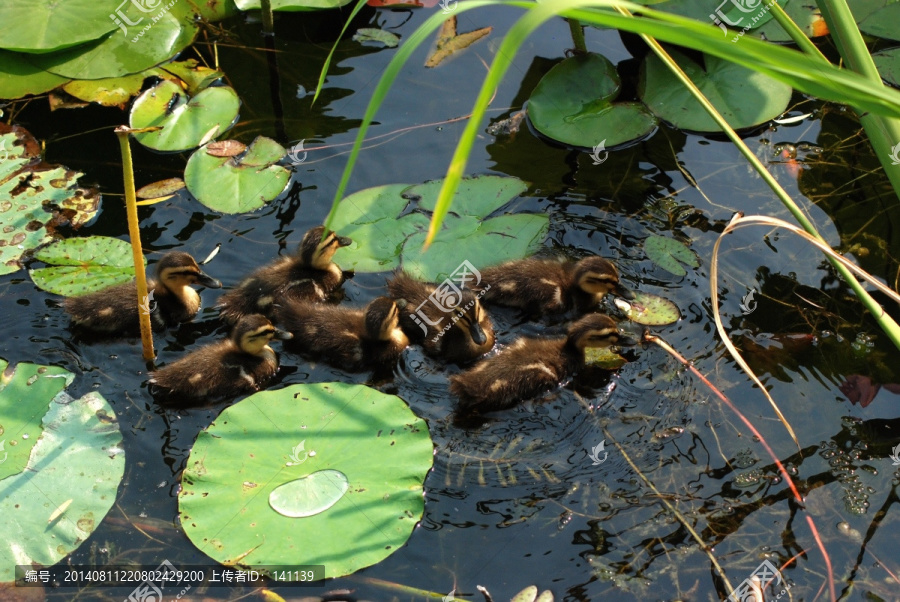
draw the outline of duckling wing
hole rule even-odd
[[[527,259],[511,262],[483,270],[480,288],[486,291],[483,297],[486,301],[502,305],[521,308],[529,311],[545,313],[561,313],[566,311],[570,302],[568,295],[572,280],[563,263],[553,260]]]
[[[81,296],[65,298],[64,305],[66,312],[70,314],[74,326],[101,333],[129,335],[139,332],[139,319],[136,283],[132,282],[106,288],[101,291]]]
[[[219,299],[217,306],[223,319],[230,324],[237,322],[242,316],[258,313],[271,317],[273,310],[273,305],[280,297],[280,292],[287,286],[290,281],[291,258],[281,258],[275,262],[256,270],[243,280],[233,289],[227,292]]]

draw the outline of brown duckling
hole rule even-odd
[[[542,339],[521,337],[493,357],[483,360],[469,370],[450,377],[450,391],[460,398],[459,409],[462,413],[480,413],[511,408],[520,401],[560,385],[562,381],[585,364],[585,348],[637,344],[633,340],[620,333],[616,323],[606,315],[594,313],[585,316],[570,325],[566,337]]]
[[[268,344],[273,339],[290,339],[293,335],[275,328],[267,318],[257,313],[243,317],[238,321],[228,339],[207,345],[152,373],[149,381],[151,392],[163,402],[171,404],[190,405],[200,400],[234,396],[259,390],[277,373],[278,363],[275,353]]]
[[[426,353],[453,362],[466,362],[481,356],[494,346],[495,337],[491,320],[476,295],[467,289],[445,289],[445,285],[437,285],[416,280],[404,271],[400,271],[387,283],[390,296],[398,301],[403,300],[406,304],[400,316],[400,325],[411,341],[422,345]]]
[[[143,310],[149,312],[153,330],[159,331],[193,319],[200,307],[200,296],[190,285],[199,284],[211,288],[221,288],[221,282],[210,277],[201,270],[192,256],[185,252],[173,251],[165,254],[156,265],[156,279],[148,279],[148,298],[142,306]],[[139,333],[139,308],[136,282],[109,287],[97,292],[81,296],[66,298],[64,306],[76,327],[104,334],[131,335]]]
[[[273,262],[254,271],[234,288],[221,297],[217,305],[224,320],[229,323],[234,323],[243,315],[259,313],[272,317],[274,304],[287,298],[323,301],[340,286],[343,280],[342,270],[332,262],[333,255],[341,247],[352,244],[352,240],[329,232],[325,235],[325,227],[319,226],[308,231],[304,236],[295,255],[291,257],[282,257]]]
[[[392,367],[410,342],[399,326],[399,311],[395,302],[387,297],[378,297],[367,305],[365,310],[289,299],[275,308],[276,320],[295,336],[289,346],[302,353],[327,362],[351,372],[363,371],[369,368],[383,369]]]
[[[599,302],[608,293],[612,292],[630,300],[634,295],[620,283],[618,271],[612,263],[598,256],[589,256],[578,261],[531,258],[506,262],[481,271],[481,282],[472,288],[478,292],[484,291],[483,299],[488,303],[521,308],[531,315],[562,314],[574,309],[579,313],[595,311]]]

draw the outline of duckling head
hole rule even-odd
[[[621,333],[615,321],[603,314],[594,313],[587,315],[570,325],[568,331],[567,344],[573,346],[583,353],[585,348],[591,347],[596,348],[604,348],[614,346],[628,346],[637,344],[637,341]]]
[[[198,283],[209,288],[221,288],[221,282],[209,276],[202,271],[192,256],[188,253],[175,251],[167,253],[161,258],[156,267],[158,280],[167,288],[174,291],[185,287],[189,285]]]
[[[243,317],[238,321],[233,330],[230,338],[243,352],[254,355],[263,355],[267,352],[271,353],[268,343],[274,338],[284,340],[293,338],[293,334],[275,328],[267,318],[259,314],[251,314]]]
[[[468,289],[463,289],[459,304],[454,310],[458,319],[455,326],[466,330],[474,343],[479,346],[486,345],[489,350],[494,344],[494,334],[492,324],[478,297]]]
[[[575,281],[578,287],[585,292],[601,297],[611,292],[627,299],[634,299],[633,293],[620,283],[618,270],[613,263],[600,257],[592,256],[580,260],[575,266]]]
[[[399,329],[399,310],[397,304],[391,299],[387,297],[378,297],[367,305],[365,313],[365,326],[368,337],[373,340],[386,341],[395,336],[395,332]]]
[[[298,252],[303,263],[316,269],[326,270],[331,263],[335,252],[340,248],[352,244],[352,240],[346,237],[338,236],[333,232],[325,230],[324,226],[318,226],[309,230],[304,236],[299,246]]]

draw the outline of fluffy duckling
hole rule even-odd
[[[262,315],[253,314],[243,317],[238,321],[228,339],[207,345],[152,373],[149,382],[153,394],[165,402],[186,405],[207,398],[231,397],[244,393],[257,391],[277,373],[278,365],[275,353],[268,344],[273,339],[291,339],[291,334],[277,329]]]
[[[481,271],[481,282],[472,289],[484,293],[483,299],[489,303],[520,308],[532,315],[561,314],[574,309],[579,313],[595,311],[599,302],[608,293],[612,292],[629,299],[633,298],[633,294],[620,283],[618,271],[612,263],[598,256],[589,256],[578,261],[531,258],[506,262]]]
[[[287,298],[323,301],[342,284],[343,274],[340,268],[332,262],[333,255],[341,247],[352,244],[352,240],[329,232],[325,235],[325,227],[319,226],[309,230],[304,236],[294,257],[283,257],[254,271],[235,288],[221,297],[217,306],[223,319],[230,324],[245,315],[259,313],[272,317],[273,304]]]
[[[290,346],[300,352],[315,357],[352,372],[362,371],[369,368],[382,369],[392,367],[410,342],[399,326],[399,311],[395,301],[386,297],[379,297],[369,303],[365,309],[354,309],[305,301],[289,300],[275,308],[276,320],[295,336]]]
[[[462,413],[478,413],[501,410],[513,407],[517,402],[557,386],[566,378],[584,365],[586,348],[636,344],[636,342],[621,334],[615,322],[606,315],[594,313],[586,315],[569,326],[567,337],[546,339],[520,338],[495,356],[484,360],[469,370],[450,377],[450,391],[460,398],[459,408]]]
[[[185,252],[167,252],[156,265],[156,279],[148,279],[148,298],[142,306],[143,310],[149,312],[153,330],[160,331],[192,319],[199,310],[200,296],[190,285],[199,284],[211,288],[221,288],[221,282],[210,277],[201,270],[192,256]],[[65,309],[70,315],[74,326],[99,333],[129,335],[139,333],[139,308],[136,282],[112,286],[91,294],[67,298],[64,302]]]
[[[421,344],[428,355],[440,357],[452,362],[466,362],[481,356],[493,347],[495,340],[493,326],[487,313],[474,293],[467,289],[460,291],[438,291],[438,285],[418,281],[405,272],[400,270],[388,283],[389,294],[397,301],[404,300],[406,304],[400,316],[400,326],[412,342]],[[435,301],[432,295],[436,292],[440,301]]]

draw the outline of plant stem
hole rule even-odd
[[[780,5],[776,3],[772,7],[772,14],[774,18],[782,28],[786,31],[801,50],[810,55],[823,61],[828,62],[826,58],[817,47],[786,13]]]
[[[115,131],[119,140],[122,159],[124,187],[130,240],[132,249],[137,289],[137,306],[147,305],[148,291],[143,259],[137,210],[132,159],[130,148],[130,134],[132,130],[125,126],[118,126]],[[155,356],[149,313],[138,311],[144,360],[151,361]]]
[[[587,54],[587,49],[584,34],[583,26],[579,20],[572,18],[567,18],[566,20],[569,25],[575,51],[580,54]]]
[[[263,31],[264,35],[268,36],[272,36],[274,31],[274,22],[273,13],[271,5],[271,0],[260,0],[261,7]]]

